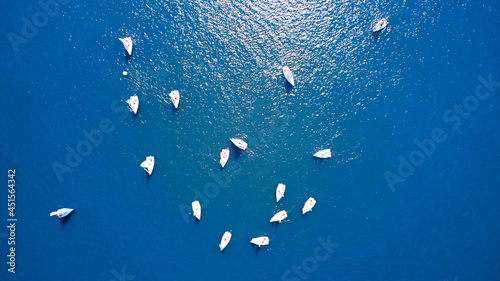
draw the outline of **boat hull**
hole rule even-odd
[[[63,218],[67,216],[72,212],[75,210],[73,209],[66,208],[62,208],[54,212],[52,212],[51,211],[50,216],[57,216],[59,218]]]
[[[289,66],[284,66],[283,68],[283,72],[286,79],[293,87],[294,85],[294,79],[293,74],[289,68],[287,67]]]
[[[123,44],[126,50],[129,55],[132,55],[133,44],[131,38],[132,37],[127,37],[123,38],[119,38],[119,39]]]
[[[285,210],[281,211],[276,214],[272,217],[270,221],[271,223],[276,222],[280,222],[281,224],[281,221],[287,218],[287,214]]]
[[[151,175],[154,169],[155,161],[153,156],[148,156],[144,162],[142,162],[140,166],[150,175]]]
[[[134,113],[135,114],[137,114],[138,109],[139,105],[139,101],[137,95],[133,95],[135,96],[130,96],[130,98],[126,101],[129,106],[130,111]]]
[[[223,169],[226,164],[229,158],[229,149],[223,149],[220,154],[220,163]]]
[[[232,138],[230,139],[233,144],[240,149],[245,150],[246,150],[248,145],[247,144],[247,143],[240,139]]]
[[[222,251],[226,248],[229,243],[231,239],[232,235],[230,232],[226,231],[223,236],[219,245],[220,251]]]
[[[330,149],[327,149],[319,151],[313,155],[315,157],[324,159],[329,158],[331,158],[331,151]]]
[[[388,23],[389,22],[385,19],[383,19],[379,21],[373,28],[373,33],[379,32],[385,29]]]
[[[250,241],[250,242],[260,247],[263,246],[269,245],[269,238],[265,236],[260,237],[254,238]]]
[[[285,193],[286,187],[285,185],[280,183],[279,185],[278,183],[278,186],[276,190],[276,202],[278,202],[283,198]]]
[[[172,91],[169,95],[170,99],[173,104],[175,108],[178,108],[180,99],[180,95],[178,90],[176,90]]]
[[[303,215],[308,212],[311,211],[312,211],[312,209],[315,205],[316,204],[316,200],[314,198],[310,197],[305,203],[303,208],[302,209],[302,213]]]
[[[199,202],[200,201],[196,201],[192,202],[192,204],[193,216],[197,218],[199,220],[201,220],[201,206]]]

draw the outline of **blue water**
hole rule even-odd
[[[1,174],[0,280],[437,280],[500,280],[500,209],[499,146],[500,86],[485,88],[478,77],[500,82],[500,1],[423,2],[419,1],[207,1],[61,1],[57,13],[45,17],[36,1],[0,2],[0,44],[2,99],[0,146]],[[7,169],[16,169],[16,274],[8,273]],[[87,142],[83,130],[96,132],[103,121],[109,131],[79,160],[67,162],[68,148],[76,150]],[[223,171],[218,164],[219,150],[230,146],[231,136],[247,140],[249,149],[239,154],[232,146],[230,160]],[[433,152],[418,158],[416,140],[432,139],[434,129],[441,130],[443,142],[435,144]],[[30,38],[12,45],[7,34],[23,36],[24,17],[31,22],[36,14],[39,28],[25,31]],[[138,94],[141,106],[135,119],[123,103],[132,94]],[[155,156],[157,164],[149,180],[139,165],[148,155]],[[48,214],[64,206],[76,210],[64,224]],[[185,210],[197,198],[202,204],[202,220],[198,223]],[[407,161],[413,152],[413,175],[399,175],[400,156]],[[374,37],[369,27],[382,17],[389,18],[388,28]],[[270,244],[257,251],[249,242],[254,236],[269,235]],[[118,38],[131,35],[135,44],[132,57],[128,57]],[[296,87],[288,87],[280,70],[287,64],[295,75]],[[276,227],[268,223],[271,215],[285,209],[290,217]],[[182,93],[179,110],[173,110],[167,94],[176,88]],[[302,205],[311,195],[318,201],[312,213],[300,215]],[[233,238],[222,254],[217,248],[223,233],[231,229]],[[312,153],[330,147],[334,157],[325,161],[314,160]],[[281,182],[288,185],[284,200],[275,204],[275,187]],[[454,112],[444,119],[443,114],[468,101],[466,118]],[[71,169],[58,177],[53,165],[57,162]],[[383,174],[401,177],[391,187]],[[485,99],[471,98],[478,86]],[[327,249],[320,246],[329,241],[333,246]]]

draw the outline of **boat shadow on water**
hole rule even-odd
[[[379,31],[377,32],[372,32],[372,36],[375,43],[377,43],[380,37],[380,33],[382,32]]]
[[[258,245],[252,244],[251,243],[252,248],[256,249],[255,250],[255,256],[257,256],[261,248],[261,247],[256,246]]]
[[[277,233],[279,224],[281,223],[277,222],[272,222],[271,224],[275,231],[275,233]]]
[[[284,84],[285,82],[285,89],[287,94],[289,94],[294,87],[295,86],[292,86],[285,78]]]
[[[244,151],[240,149],[233,144],[232,147],[232,153],[234,156],[234,158],[235,160],[239,158],[243,152]]]
[[[221,253],[222,257],[224,255],[225,249],[224,247],[224,250],[220,251],[220,248],[219,249],[219,250]],[[227,249],[227,246],[226,247]]]
[[[66,217],[60,218],[61,222],[63,228],[67,222],[74,212],[73,210],[72,212],[67,215]]]
[[[174,106],[172,106],[172,115],[175,115],[178,110],[179,109]]]
[[[314,159],[315,164],[316,162],[320,163],[318,165],[321,167],[322,162],[325,160],[327,160],[322,158],[313,157]]]

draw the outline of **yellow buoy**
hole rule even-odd
[[[122,75],[123,73],[123,76],[128,76],[128,72],[127,71],[123,71]]]

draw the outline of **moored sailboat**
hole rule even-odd
[[[285,184],[279,183],[281,184],[278,184],[276,191],[276,202],[279,202],[281,198],[285,197],[284,196],[285,191],[286,187]]]
[[[139,105],[139,101],[137,95],[132,95],[134,96],[130,96],[130,98],[126,101],[129,106],[130,111],[134,113],[135,114],[137,114],[138,109]]]
[[[281,224],[281,221],[287,218],[287,212],[283,210],[284,211],[281,211],[276,214],[272,217],[270,221],[271,223],[276,222],[280,222]]]
[[[223,169],[226,164],[229,158],[229,153],[230,153],[228,148],[224,149],[223,148],[220,154],[220,163]]]
[[[262,246],[269,245],[269,238],[265,236],[261,236],[261,237],[254,238],[250,241],[251,243],[256,245],[260,247]]]
[[[375,33],[381,31],[386,28],[386,27],[388,23],[388,21],[384,18],[377,22],[377,23],[373,28],[373,33]]]
[[[284,66],[283,68],[283,72],[286,79],[293,87],[294,85],[294,77],[292,72],[289,68],[288,66]]]
[[[129,37],[121,38],[118,39],[123,43],[123,44],[126,50],[129,55],[132,55],[132,51],[133,45],[130,35]]]
[[[247,143],[240,139],[235,138],[231,138],[230,140],[234,145],[240,149],[245,150],[247,149]]]
[[[192,205],[193,215],[199,220],[201,220],[201,206],[199,202],[200,201],[194,201],[193,203],[192,201]]]
[[[74,209],[66,208],[62,208],[54,212],[52,212],[51,211],[50,216],[57,216],[59,218],[63,218],[67,216],[72,212],[74,211]]]
[[[229,231],[226,231],[223,236],[219,245],[220,251],[223,251],[227,246],[231,239],[232,235]]]
[[[149,156],[145,158],[147,159],[141,163],[140,165],[150,176],[152,173],[154,168],[155,160],[153,156]]]
[[[180,95],[178,90],[173,90],[169,95],[170,99],[173,104],[175,108],[178,108],[180,99]]]
[[[319,151],[313,155],[315,157],[324,159],[326,158],[330,158],[331,156],[331,150],[329,149],[326,149]]]
[[[305,203],[303,208],[302,209],[302,213],[303,215],[308,212],[311,211],[312,211],[312,209],[315,205],[316,204],[316,200],[312,197],[310,197]]]

